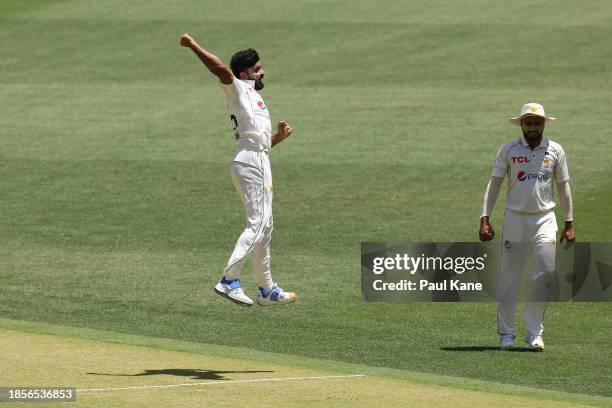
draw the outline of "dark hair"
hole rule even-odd
[[[236,78],[240,78],[240,72],[252,67],[259,61],[259,57],[255,49],[250,48],[248,49],[239,51],[234,54],[231,58],[230,66],[233,73]]]

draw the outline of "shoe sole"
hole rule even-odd
[[[258,296],[257,303],[262,306],[274,305],[278,305],[291,304],[296,302],[297,297],[294,293],[293,295],[289,301],[283,302],[265,300],[261,300],[263,299],[259,297]]]
[[[214,292],[226,299],[231,301],[236,304],[245,307],[249,307],[253,305],[251,302],[251,304],[243,302],[233,298],[228,295],[223,291],[218,290],[215,286],[214,288]]]

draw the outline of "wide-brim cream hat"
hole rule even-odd
[[[521,126],[521,120],[526,117],[530,116],[534,116],[541,117],[545,119],[545,124],[547,125],[553,122],[556,118],[546,116],[543,106],[537,103],[528,103],[523,106],[519,117],[510,118],[509,121],[517,126]]]

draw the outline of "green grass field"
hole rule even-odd
[[[526,102],[539,101],[558,121],[544,133],[565,147],[571,174],[577,237],[581,241],[610,241],[612,196],[610,132],[612,4],[604,0],[584,2],[394,1],[267,1],[258,3],[197,1],[149,1],[2,0],[0,12],[0,318],[271,352],[306,358],[513,385],[603,398],[602,407],[611,400],[612,311],[609,303],[552,303],[546,313],[546,353],[501,353],[488,348],[497,344],[494,304],[364,303],[360,291],[360,241],[476,241],[481,199],[498,146],[519,134],[507,120]],[[231,184],[228,165],[235,147],[221,89],[197,59],[177,42],[184,31],[227,61],[235,50],[253,46],[260,52],[266,73],[264,96],[274,121],[289,120],[296,132],[273,151],[275,229],[272,244],[273,275],[281,286],[298,292],[298,304],[289,307],[241,309],[221,299],[211,291],[243,226],[242,208]],[[243,280],[248,293],[255,294],[256,284],[247,270]],[[492,217],[499,232],[503,195]]]
[[[376,405],[399,405],[421,407],[483,407],[497,406],[520,407],[582,407],[605,406],[609,398],[544,390],[536,388],[399,370],[300,357],[240,348],[124,334],[88,329],[0,319],[0,335],[5,342],[3,361],[7,367],[0,372],[0,384],[18,384],[23,387],[51,384],[63,387],[77,386],[75,406],[90,407],[145,407],[154,406],[177,407],[271,405],[337,407],[370,407]],[[22,404],[19,407],[36,407],[38,403]]]

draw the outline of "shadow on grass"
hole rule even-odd
[[[491,346],[460,346],[458,347],[443,347],[440,349],[444,351],[463,352],[482,352],[487,351],[520,352],[536,352],[536,350],[530,349],[526,347],[515,347],[504,350],[500,350],[499,347]]]
[[[161,369],[159,370],[145,370],[144,372],[136,374],[121,374],[95,373],[91,372],[86,374],[92,375],[113,376],[135,377],[140,376],[169,375],[184,377],[190,377],[190,379],[199,380],[227,380],[222,374],[241,374],[264,373],[270,373],[275,371],[223,371],[213,370],[191,369]]]

